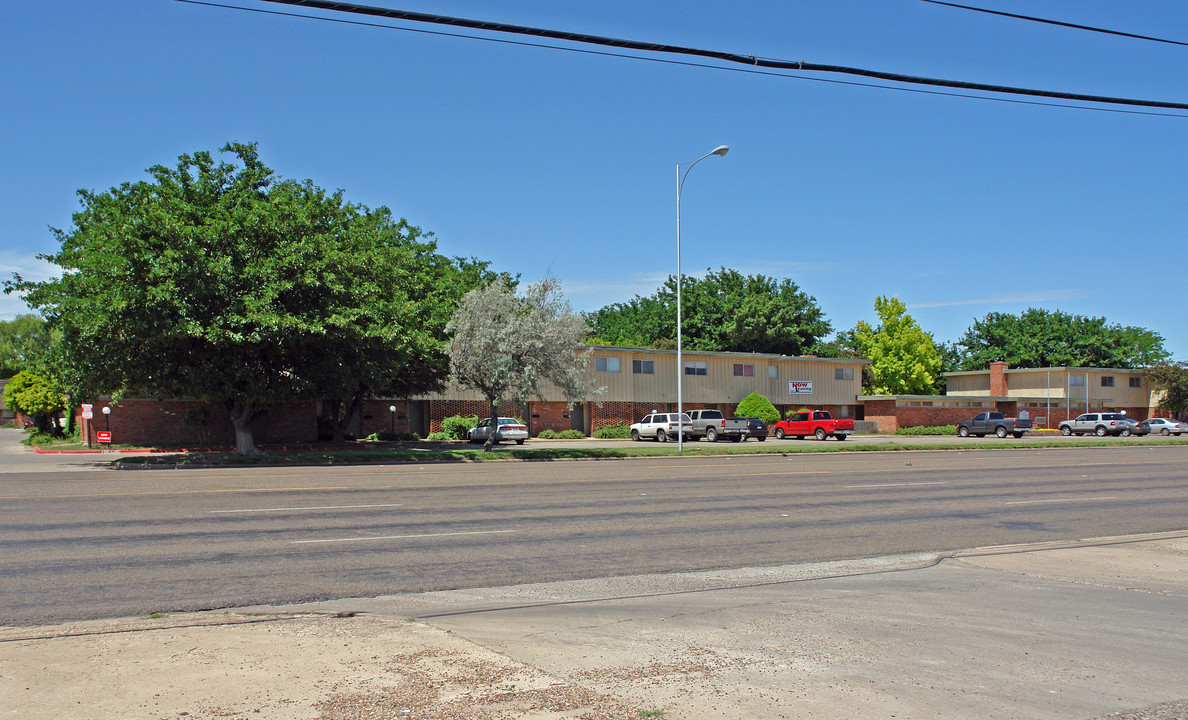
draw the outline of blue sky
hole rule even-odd
[[[730,155],[705,159],[688,176],[682,199],[682,268],[689,274],[720,267],[790,279],[816,298],[836,330],[871,320],[876,295],[897,295],[937,341],[954,341],[985,314],[1041,307],[1154,329],[1177,358],[1188,359],[1185,265],[1188,210],[1188,116],[1089,111],[858,86],[859,78],[809,73],[783,77],[555,50],[154,0],[38,0],[0,8],[0,133],[6,146],[0,178],[0,276],[47,277],[53,269],[34,258],[57,247],[48,227],[69,228],[78,188],[100,190],[143,177],[145,168],[232,141],[258,141],[262,159],[284,177],[307,179],[369,206],[383,205],[435,235],[442,253],[486,259],[529,282],[555,275],[576,309],[589,310],[654,292],[675,266],[675,167],[727,143]],[[995,17],[912,0],[721,1],[371,0],[372,5],[779,58],[1014,86],[1185,102],[1188,48]],[[968,4],[1188,42],[1188,3],[1177,1],[970,0]],[[226,0],[241,7],[284,12],[302,10],[254,0]],[[26,310],[18,298],[0,296],[0,318]],[[441,32],[445,27],[392,22],[404,27]]]

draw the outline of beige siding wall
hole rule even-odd
[[[958,395],[990,396],[990,380],[989,371],[983,374],[948,376],[947,381],[947,394]]]
[[[812,358],[787,358],[780,356],[684,352],[684,363],[704,363],[706,375],[683,375],[683,403],[688,404],[736,404],[752,392],[760,392],[776,405],[854,405],[861,390],[861,361]],[[645,349],[596,347],[591,357],[587,373],[597,385],[607,388],[603,394],[593,399],[604,402],[618,401],[662,404],[677,403],[676,351],[653,351]],[[482,398],[474,391],[451,388],[444,392],[423,397],[434,400],[476,400]],[[789,381],[811,382],[812,394],[789,394]],[[650,362],[653,370],[651,374],[633,372],[633,361]],[[618,372],[596,371],[601,357],[611,366],[618,360]],[[752,376],[734,376],[735,364],[751,366]],[[849,379],[835,380],[836,368],[848,369]],[[545,400],[559,399],[559,394],[549,389]],[[775,378],[769,376],[769,367],[775,367]]]
[[[1142,371],[1121,369],[1104,369],[1053,368],[1049,369],[1008,369],[1006,373],[1008,396],[1013,397],[1065,399],[1069,397],[1069,377],[1083,384],[1071,386],[1071,399],[1084,401],[1087,388],[1090,401],[1107,399],[1107,405],[1121,407],[1147,407],[1151,399],[1151,387],[1143,378]],[[990,372],[986,372],[968,375],[952,375],[947,377],[947,394],[954,395],[990,396]],[[1113,378],[1113,386],[1103,386],[1102,378]],[[1131,378],[1138,378],[1140,386],[1136,388],[1130,387]]]

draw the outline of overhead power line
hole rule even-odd
[[[1188,42],[1184,42],[1118,31],[1073,23],[1035,17],[958,4],[939,0],[923,0],[924,2],[977,12],[1023,20],[1106,34],[1182,46],[1188,46]]]
[[[571,32],[369,6],[333,0],[263,0],[267,2],[400,20],[454,26],[486,31],[541,37],[570,42],[592,44],[639,51],[697,56],[756,67],[795,71],[837,73],[873,78],[888,81],[996,93],[1049,98],[1073,101],[1183,110],[1188,110],[1188,103],[1123,98],[1025,88],[914,76],[904,74],[798,61],[786,61],[741,54],[664,44],[621,39]]]

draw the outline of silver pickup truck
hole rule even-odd
[[[749,426],[746,418],[726,418],[720,410],[702,410],[692,410],[687,413],[692,421],[692,432],[690,437],[694,440],[698,440],[703,437],[710,442],[715,442],[722,438],[728,438],[735,443],[745,440],[749,431]]]

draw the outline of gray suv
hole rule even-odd
[[[1060,423],[1058,427],[1062,435],[1067,436],[1074,434],[1080,436],[1088,433],[1092,433],[1100,437],[1107,435],[1119,436],[1129,429],[1125,416],[1120,413],[1085,413],[1072,420],[1067,420]]]

